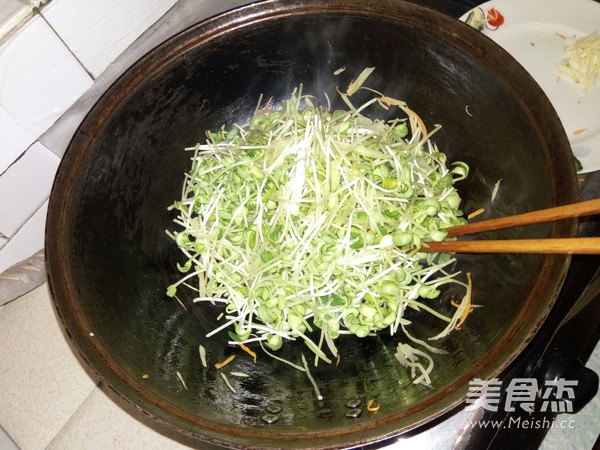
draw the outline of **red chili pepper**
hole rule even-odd
[[[504,17],[499,11],[492,7],[487,12],[487,17],[486,17],[488,25],[492,27],[497,28],[501,26],[504,22]]]

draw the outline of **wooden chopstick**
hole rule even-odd
[[[453,237],[484,232],[488,231],[540,223],[569,218],[573,218],[600,213],[600,199],[596,199],[587,201],[520,214],[499,218],[486,220],[448,228],[448,237]],[[543,241],[548,242],[547,238]]]
[[[496,240],[454,240],[438,242],[427,242],[423,244],[420,250],[426,252],[477,253],[559,254],[600,254],[600,237],[590,237],[586,238],[558,238],[536,239]],[[577,217],[595,214],[600,214],[600,198],[587,201],[521,214],[476,222],[454,227],[448,228],[448,237],[454,237],[483,232]]]
[[[564,238],[500,240],[464,240],[433,242],[427,242],[422,244],[420,251],[427,252],[476,253],[488,253],[543,254],[600,254],[600,238],[594,237],[588,238]]]

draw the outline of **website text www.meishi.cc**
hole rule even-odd
[[[471,428],[514,429],[575,429],[575,420],[550,420],[546,418],[540,419],[528,419],[509,417],[507,421],[497,420],[481,420],[471,421],[467,423],[467,427]]]

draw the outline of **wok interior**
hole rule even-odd
[[[325,399],[318,403],[307,376],[260,353],[256,364],[245,354],[228,348],[226,331],[208,339],[203,336],[216,325],[217,308],[205,303],[191,306],[191,297],[182,297],[189,311],[164,296],[165,288],[181,276],[174,265],[183,258],[164,230],[176,230],[167,206],[180,197],[183,175],[190,167],[189,154],[182,149],[203,140],[205,130],[247,121],[261,95],[278,103],[300,84],[323,105],[342,107],[335,86],[345,87],[367,65],[377,68],[366,84],[406,103],[430,126],[439,123],[444,127],[433,138],[450,162],[463,159],[472,168],[469,179],[458,184],[465,212],[484,207],[491,217],[552,206],[559,195],[548,144],[541,139],[540,127],[524,105],[543,100],[537,90],[528,98],[515,94],[515,86],[495,73],[501,70],[440,35],[423,31],[424,19],[408,25],[384,17],[324,13],[305,17],[298,15],[253,24],[174,52],[157,67],[138,65],[143,81],[126,76],[113,87],[128,95],[107,94],[84,122],[66,155],[55,186],[53,212],[65,227],[50,224],[48,242],[60,238],[69,252],[49,256],[51,281],[58,312],[91,366],[124,397],[183,432],[230,444],[271,442],[296,436],[289,446],[299,445],[317,437],[326,444],[371,440],[410,426],[455,404],[465,394],[468,380],[497,372],[520,347],[548,310],[564,258],[505,255],[459,256],[455,269],[472,274],[476,309],[460,331],[435,344],[449,353],[434,356],[433,389],[414,385],[393,355],[399,336],[382,335],[374,338],[339,338],[340,365],[322,363],[311,370]],[[251,376],[231,380],[238,393],[232,395],[214,367],[201,368],[198,350],[200,342],[206,349],[210,365],[238,352],[232,367]],[[357,396],[365,401],[375,397],[381,404],[380,412],[353,419],[345,418],[347,400]],[[413,313],[413,335],[423,338],[436,334],[446,325],[427,315]],[[500,232],[487,237],[542,237],[565,232],[547,225]],[[311,353],[301,344],[286,344],[279,354],[299,363],[300,352]],[[261,419],[268,404],[280,405],[279,422],[268,426]],[[430,304],[451,315],[448,292]],[[489,204],[492,187],[503,179],[495,201]],[[379,106],[364,111],[369,116],[385,115]],[[356,105],[369,96],[360,91],[353,99]],[[342,65],[347,68],[340,76],[331,74]],[[188,389],[184,389],[177,372],[184,378]],[[323,441],[323,433],[331,434],[331,441]],[[69,286],[62,296],[61,282]]]

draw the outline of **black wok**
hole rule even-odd
[[[76,348],[96,374],[130,404],[183,435],[233,447],[347,447],[371,442],[414,428],[464,401],[470,379],[496,377],[523,349],[551,309],[569,263],[568,256],[502,255],[460,256],[456,268],[473,274],[475,303],[483,306],[470,315],[463,329],[439,343],[449,354],[436,356],[432,389],[413,385],[393,355],[397,336],[340,339],[341,361],[338,367],[322,365],[312,371],[325,398],[318,403],[304,374],[261,355],[255,365],[248,357],[237,367],[251,376],[235,382],[239,392],[233,396],[214,369],[201,368],[197,346],[202,341],[213,363],[229,354],[226,332],[207,340],[204,335],[216,322],[214,309],[205,304],[187,312],[163,293],[179,276],[175,266],[181,255],[164,230],[174,228],[167,206],[180,195],[181,184],[190,159],[183,149],[203,139],[205,130],[244,121],[252,114],[260,93],[279,102],[299,84],[325,102],[324,93],[336,102],[335,85],[344,86],[366,66],[377,67],[368,84],[408,103],[427,123],[444,125],[434,139],[450,161],[464,160],[472,167],[469,179],[458,186],[467,212],[483,206],[492,217],[574,202],[578,197],[569,144],[554,110],[538,86],[512,58],[489,39],[455,20],[413,4],[399,1],[294,1],[260,3],[238,9],[194,26],[147,54],[122,76],[96,104],[77,131],[60,166],[50,200],[46,240],[49,280],[58,316]],[[491,233],[488,237],[534,238],[574,236],[574,220]],[[347,399],[358,396],[364,401],[376,397],[382,409],[355,419],[345,417]],[[268,425],[260,418],[272,403],[282,407],[278,422]],[[424,337],[440,326],[427,320],[416,320],[414,332]],[[497,198],[489,205],[492,186],[503,179]],[[295,359],[298,348],[289,344],[281,354]],[[348,68],[337,78],[331,74],[341,66]],[[177,371],[186,380],[187,391],[177,376]],[[373,108],[367,115],[382,114]]]

